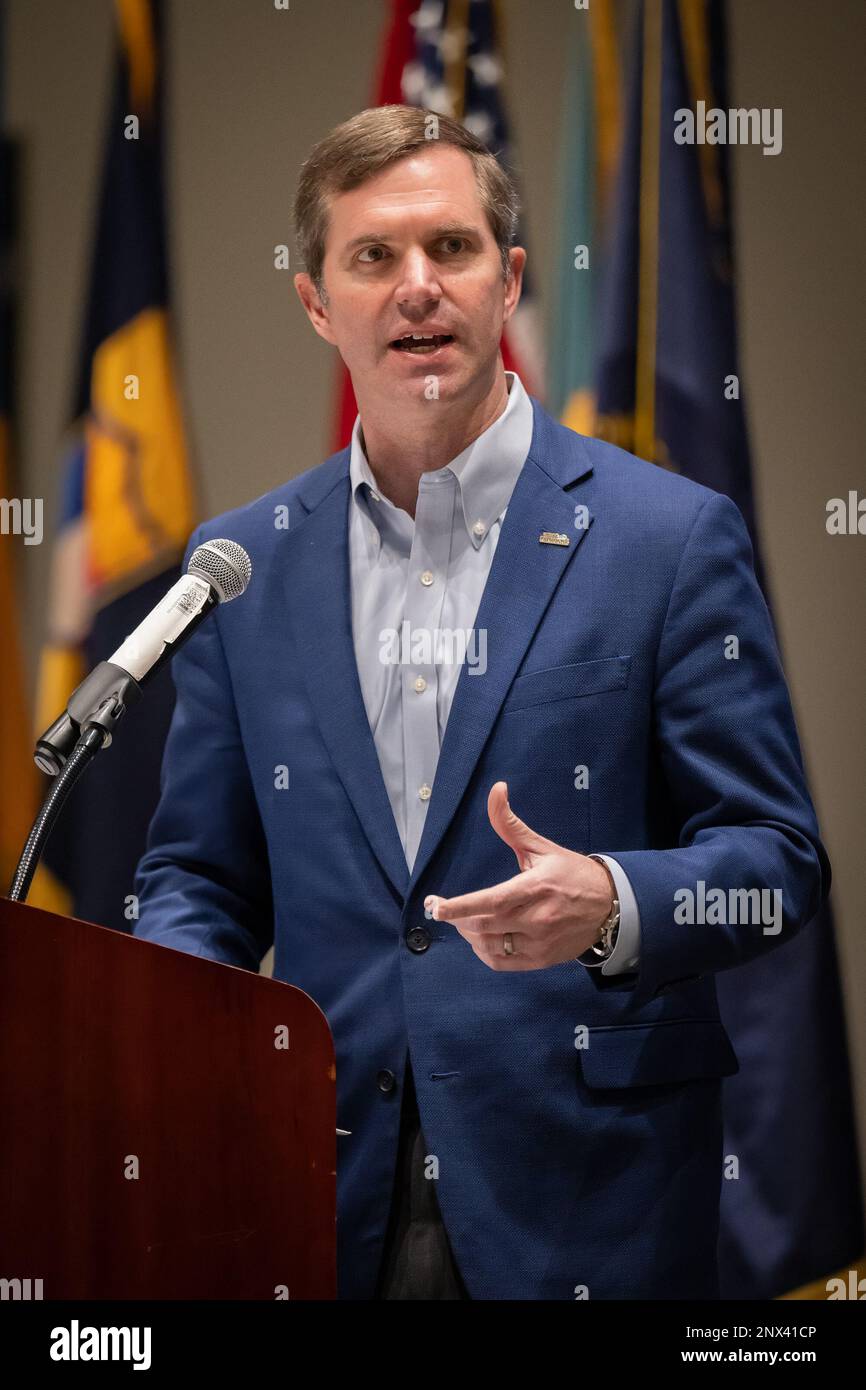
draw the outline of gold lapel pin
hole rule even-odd
[[[539,543],[544,544],[566,546],[570,546],[570,539],[567,534],[548,531],[543,531],[539,537]]]

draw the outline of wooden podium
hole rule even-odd
[[[334,1044],[325,1017],[310,997],[296,987],[0,897],[0,1279],[41,1280],[43,1299],[332,1299],[336,1297],[336,1101]]]

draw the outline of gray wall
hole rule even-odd
[[[866,537],[828,537],[824,524],[826,500],[865,483],[866,402],[854,365],[864,362],[862,53],[866,8],[857,0],[818,5],[809,0],[731,0],[733,103],[784,108],[784,153],[772,159],[749,147],[734,151],[744,378],[749,392],[759,505],[772,589],[812,783],[835,873],[834,890],[864,1151],[866,1155],[866,876],[863,869],[866,677],[864,606]],[[169,7],[172,246],[179,348],[188,422],[198,454],[205,514],[216,513],[259,494],[324,457],[334,372],[333,352],[309,329],[287,274],[272,269],[273,244],[291,240],[290,211],[296,169],[314,139],[368,102],[384,7],[378,0],[293,0],[289,13],[274,11],[267,0],[175,0]],[[11,129],[25,144],[21,433],[24,496],[45,496],[49,525],[56,494],[56,462],[74,378],[81,303],[110,75],[111,11],[109,0],[9,0],[7,103]],[[550,281],[553,176],[564,38],[576,15],[568,0],[505,0],[510,103],[524,174],[531,251],[542,290]],[[48,546],[25,548],[26,601],[31,663],[45,595]]]

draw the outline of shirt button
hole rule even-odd
[[[420,575],[420,581],[423,585],[428,586],[432,585],[434,581],[434,576],[431,571],[427,570]]]
[[[426,783],[418,789],[419,798],[423,801],[428,800],[431,795],[431,789]]]
[[[381,501],[380,495],[375,492],[371,492],[371,498],[377,502]]]
[[[479,520],[474,523],[472,530],[474,534],[479,537],[484,534],[485,528],[483,521]]]
[[[419,675],[414,682],[414,687],[415,691],[421,693],[426,689],[427,683],[425,678]]]
[[[394,1073],[388,1069],[384,1069],[379,1071],[377,1078],[377,1084],[380,1091],[387,1093],[394,1089],[396,1079]]]

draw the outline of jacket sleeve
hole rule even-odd
[[[138,937],[225,963],[256,970],[273,939],[273,912],[268,854],[239,728],[230,678],[215,614],[206,619],[171,661],[177,699],[163,755],[160,800],[149,828],[146,849],[135,874],[135,889],[139,902],[139,918],[133,933]],[[202,536],[199,527],[188,544],[183,567]]]
[[[667,848],[634,850],[605,847],[627,875],[638,903],[641,931],[639,971],[633,986],[638,1005],[680,982],[738,965],[784,943],[814,916],[830,890],[830,866],[806,783],[799,741],[770,615],[755,577],[751,544],[741,513],[729,498],[715,493],[700,508],[680,558],[657,651],[654,681],[654,729],[677,841]],[[615,986],[617,977],[599,981],[600,972],[589,972],[600,987]]]

